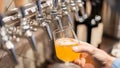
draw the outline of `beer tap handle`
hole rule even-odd
[[[41,4],[41,0],[36,0],[36,4],[38,9],[39,14],[43,14],[42,13],[41,10],[42,12]]]
[[[14,47],[14,46],[10,40],[9,42],[8,35],[7,37],[4,25],[4,22],[2,20],[2,16],[0,14],[0,20],[1,32],[0,33],[2,37],[3,42],[4,41],[6,46],[10,52],[13,60],[15,64],[18,64],[18,62],[16,54]]]
[[[21,26],[24,33],[26,37],[27,36],[28,41],[30,41],[28,42],[32,44],[30,44],[33,50],[36,51],[37,50],[37,46],[36,41],[34,36],[30,30],[29,28],[25,28],[23,27],[27,26],[28,23],[26,21],[25,19],[22,23],[21,21]],[[20,7],[21,12],[23,20],[25,17],[25,11],[24,7]],[[25,31],[26,32],[24,32],[24,31]]]

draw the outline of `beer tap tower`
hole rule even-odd
[[[41,8],[42,4],[41,6],[41,0],[36,0],[36,3],[38,11],[36,12],[38,12],[37,15],[37,20],[36,18],[38,25],[39,23],[39,27],[41,27],[45,28],[47,33],[49,37],[49,42],[48,40],[49,44],[46,48],[49,48],[50,49],[49,53],[47,50],[47,53],[44,55],[48,54],[49,55],[49,58],[47,58],[48,56],[46,58],[46,61],[50,63],[53,63],[55,60],[55,54],[54,43],[51,29],[49,24],[47,24],[51,22],[48,22],[42,12],[42,6]]]
[[[31,45],[32,49],[36,51],[37,50],[37,46],[35,38],[33,34],[30,30],[30,28],[29,24],[28,24],[25,16],[25,12],[24,7],[20,7],[20,12],[21,10],[22,17],[20,25],[22,33],[22,34],[26,36],[29,42],[30,44],[31,42]]]
[[[46,28],[48,35],[51,41],[53,39],[50,27],[46,20],[45,19],[45,18],[42,13],[41,2],[41,0],[36,0],[36,4],[38,9],[37,21],[40,26]]]
[[[20,23],[21,21],[20,25],[20,29],[22,33],[21,34],[27,38],[31,46],[34,51],[37,51],[37,46],[35,38],[33,34],[30,29],[30,26],[27,21],[26,17],[25,8],[21,6],[23,6],[25,2],[24,3],[25,0],[21,0],[24,2],[22,2],[18,3],[20,2],[16,0],[13,2],[15,2],[15,6],[18,8],[19,8],[21,15],[22,19],[21,17]]]

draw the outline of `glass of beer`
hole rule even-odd
[[[80,54],[81,53],[77,53],[73,52],[72,47],[74,46],[78,46],[79,44],[79,42],[76,35],[75,34],[75,33],[72,28],[73,27],[68,26],[64,26],[66,27],[63,27],[63,29],[55,29],[57,30],[53,31],[53,35],[55,44],[55,49],[57,58],[65,62],[66,63],[71,62],[79,58]]]

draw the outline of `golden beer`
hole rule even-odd
[[[65,62],[68,62],[73,61],[79,58],[80,53],[77,53],[73,52],[72,47],[75,46],[79,45],[78,41],[74,39],[70,38],[59,38],[61,39],[57,39],[56,38],[55,43],[56,54],[59,59]]]

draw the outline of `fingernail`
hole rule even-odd
[[[77,52],[79,50],[77,46],[73,46],[75,47],[72,47],[73,51]]]

